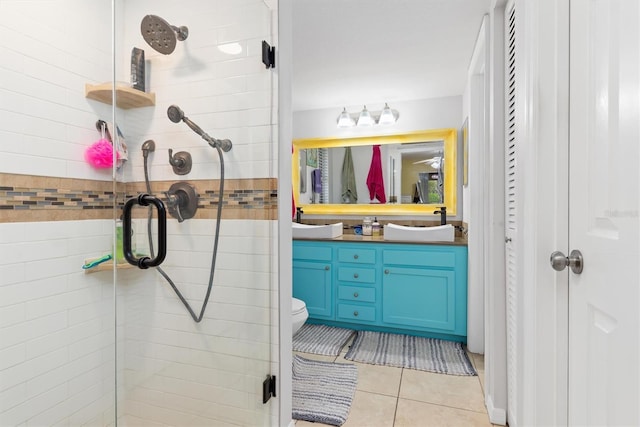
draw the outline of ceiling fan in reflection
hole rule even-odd
[[[442,156],[435,156],[435,157],[414,162],[413,161],[414,166],[416,164],[426,164],[435,169],[439,169],[441,165],[443,159]]]

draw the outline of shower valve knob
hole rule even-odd
[[[191,172],[192,166],[192,158],[189,152],[181,151],[174,154],[172,149],[168,149],[169,157],[169,163],[172,165],[174,173],[178,175],[185,175]]]

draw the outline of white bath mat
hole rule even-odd
[[[355,365],[309,360],[294,354],[293,363],[293,373],[292,392],[293,396],[292,415],[293,419],[302,420],[340,426],[345,422],[349,413],[357,382],[357,369]]]
[[[347,329],[328,326],[324,325],[304,324],[293,338],[293,350],[296,351],[331,356],[335,356],[339,355],[342,348],[355,332],[355,331]]]

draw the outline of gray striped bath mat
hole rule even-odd
[[[353,343],[345,356],[347,360],[372,364],[408,368],[418,370],[454,375],[469,376],[477,375],[461,343],[429,338],[425,338],[405,335],[364,331],[359,331]]]
[[[357,379],[357,369],[355,365],[349,364],[342,364],[309,360],[294,354],[293,361],[293,373],[292,392],[293,396],[292,415],[293,419],[302,420],[340,426],[345,422],[349,413],[356,387]]]
[[[347,329],[327,326],[326,325],[304,324],[293,338],[293,350],[308,353],[331,356],[335,356],[339,355],[341,350],[354,333],[355,331]]]

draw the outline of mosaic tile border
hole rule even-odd
[[[112,209],[113,205],[114,195],[113,191],[101,192],[91,190],[87,190],[75,192],[58,189],[52,189],[48,188],[40,189],[30,189],[18,187],[8,187],[0,186],[0,210],[15,210],[54,209]]]
[[[98,219],[110,219],[114,217],[114,204],[119,211],[127,199],[147,190],[143,182],[127,183],[118,183],[114,186],[111,181],[102,181],[5,174],[0,173],[0,222],[20,222]],[[222,218],[227,219],[277,219],[277,180],[273,178],[259,179],[225,179]],[[194,186],[200,198],[195,218],[201,219],[215,218],[217,212],[219,180],[188,180]],[[165,201],[164,193],[175,181],[158,181],[152,183],[152,192]]]

